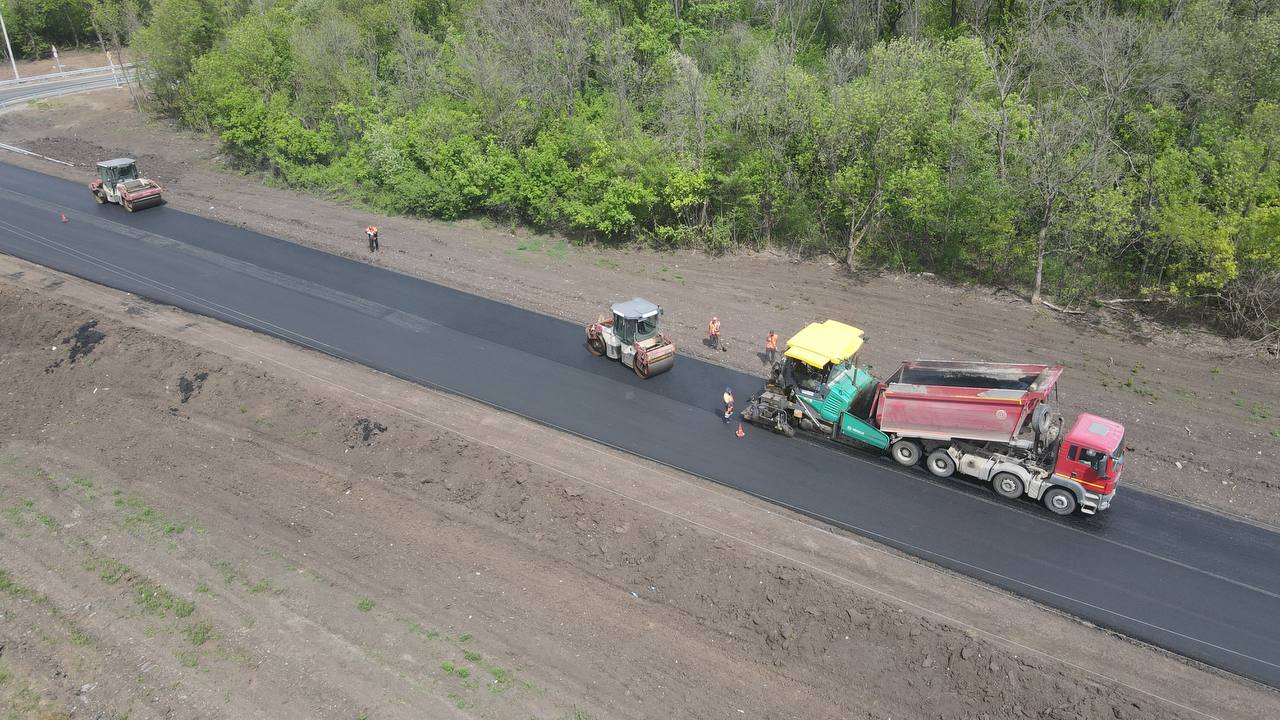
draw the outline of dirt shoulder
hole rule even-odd
[[[127,94],[110,91],[65,98],[0,117],[0,138],[79,165],[73,169],[11,155],[3,160],[83,181],[94,160],[123,154],[138,157],[144,170],[165,184],[171,206],[579,322],[591,321],[613,301],[641,294],[664,305],[666,328],[686,354],[761,373],[764,335],[772,328],[785,338],[808,322],[833,317],[861,326],[870,336],[862,357],[883,375],[907,358],[1061,362],[1069,368],[1059,386],[1067,414],[1089,410],[1117,419],[1128,427],[1129,455],[1124,483],[1213,509],[1275,525],[1280,521],[1280,373],[1274,363],[1239,356],[1240,348],[1208,334],[1155,328],[1132,315],[1117,313],[1103,321],[1059,315],[989,289],[951,287],[927,278],[901,275],[853,276],[831,262],[804,262],[773,254],[740,254],[717,259],[689,250],[670,254],[573,246],[560,240],[471,222],[450,224],[379,216],[345,204],[268,186],[259,178],[226,171],[213,141],[134,113]],[[702,343],[709,316],[720,317],[728,352],[714,353]],[[371,222],[381,226],[383,251],[374,257],[364,250],[361,229]]]
[[[68,71],[107,66],[107,57],[101,50],[70,50],[64,49],[59,51],[59,58],[55,60],[52,56],[33,61],[29,60],[20,60],[17,64],[19,75],[24,79],[36,76]],[[12,69],[7,58],[0,62],[0,80],[13,80]],[[113,54],[112,62],[118,64],[119,60]]]
[[[344,718],[449,717],[813,717],[1258,718],[1280,714],[1280,694],[1144,647],[725,490],[511,416],[215,322],[158,306],[10,258],[0,258],[0,402],[0,647],[0,699],[7,688],[56,716]]]

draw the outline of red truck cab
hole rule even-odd
[[[1122,470],[1124,447],[1124,427],[1114,421],[1094,415],[1085,413],[1080,415],[1062,441],[1053,473],[1063,480],[1080,484],[1086,491],[1100,496],[1098,510],[1102,510],[1109,506]]]

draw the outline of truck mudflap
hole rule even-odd
[[[1111,493],[1104,495],[1086,491],[1080,506],[1081,513],[1085,515],[1092,515],[1109,508],[1113,499],[1115,494],[1115,489]]]

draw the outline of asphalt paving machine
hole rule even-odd
[[[619,360],[626,366],[631,368],[641,378],[648,378],[669,370],[674,363],[676,352],[674,343],[667,337],[659,333],[659,320],[663,310],[657,305],[640,297],[611,305],[611,317],[599,319],[586,327],[587,348],[594,355]]]

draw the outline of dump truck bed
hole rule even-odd
[[[942,440],[962,440],[1009,443],[1027,429],[1027,421],[1036,408],[1051,391],[1062,371],[1062,367],[1032,364],[926,361],[904,362],[892,376],[878,386],[874,412],[878,426],[882,432],[904,436]]]

